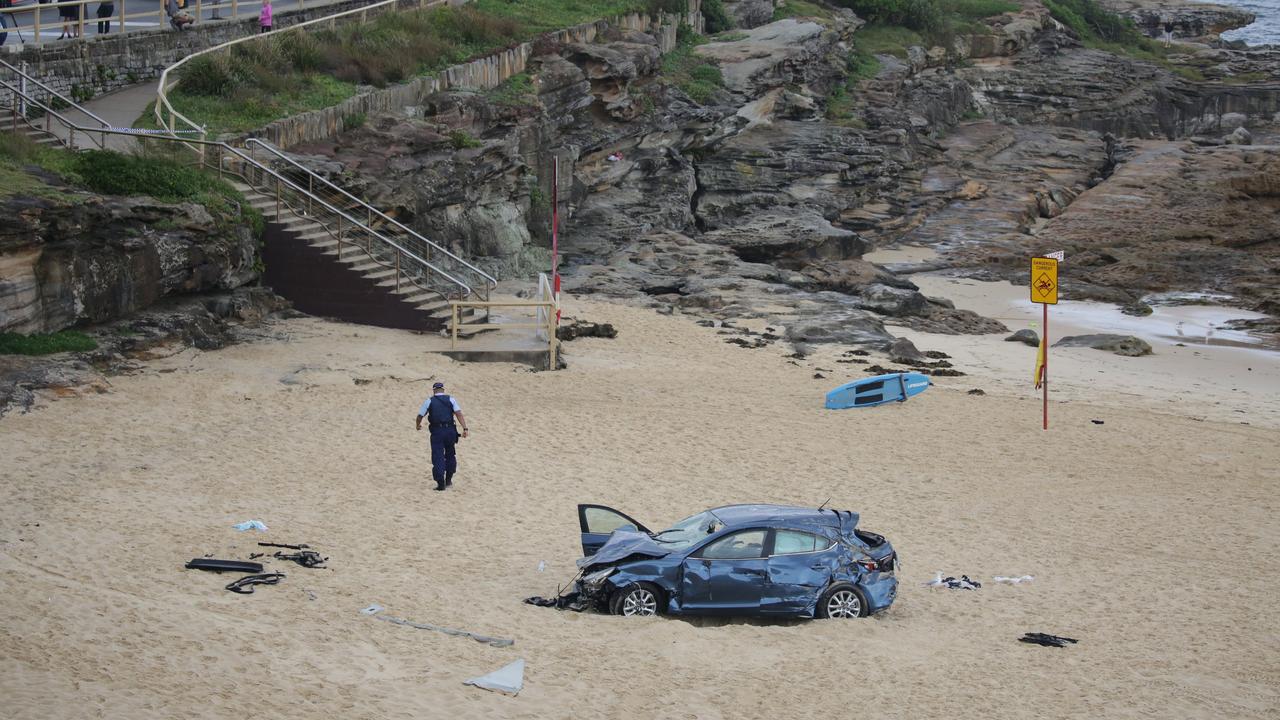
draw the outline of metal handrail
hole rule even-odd
[[[269,144],[257,138],[251,138],[246,141],[246,146],[262,148],[272,155],[304,173],[309,177],[320,182],[361,206],[372,214],[387,222],[437,251],[452,259],[484,279],[488,291],[496,288],[498,281],[494,277],[440,245],[430,240],[337,185],[304,166]]]
[[[116,135],[155,140],[188,146],[194,144],[201,146],[200,163],[205,164],[204,147],[216,148],[220,151],[217,169],[221,174],[224,170],[222,161],[228,153],[247,165],[275,179],[278,191],[281,184],[290,187],[298,193],[319,204],[333,214],[348,221],[352,227],[363,231],[457,286],[460,299],[471,295],[471,288],[465,283],[395,242],[387,238],[342,210],[333,206],[299,186],[292,181],[225,142],[202,140],[186,140],[160,135],[148,135],[110,128],[91,128],[79,125],[64,117],[41,101],[4,81],[0,82],[13,93],[59,120],[69,131],[73,138],[75,131]],[[245,174],[232,172],[252,186],[255,182]],[[368,249],[364,249],[375,260],[379,259]],[[438,293],[435,289],[423,287],[422,289]]]
[[[79,129],[92,139],[92,133],[99,133],[97,144],[100,149],[105,149],[105,128],[82,128],[45,103],[41,102],[5,80],[0,80],[0,86],[10,91],[15,98],[20,97],[24,100],[24,108],[19,108],[16,101],[10,109],[13,119],[15,130],[17,121],[21,119],[24,124],[33,129],[42,132],[51,133],[47,126],[48,118],[52,117],[68,128],[69,136],[67,142],[68,147],[74,149],[75,141],[75,131]],[[33,105],[44,112],[46,120],[46,128],[39,128],[26,118],[25,105]],[[72,107],[79,107],[72,103]]]
[[[49,94],[58,98],[70,106],[75,107],[86,116],[96,121],[104,128],[110,128],[111,126],[108,122],[92,112],[78,105],[41,81],[29,75],[19,68],[0,58],[0,65],[27,81],[36,85],[43,89]]]
[[[154,114],[159,125],[171,131],[175,129],[176,121],[181,119],[190,129],[200,131],[202,140],[206,135],[206,130],[173,108],[167,93],[179,80],[169,80],[170,73],[194,58],[228,48],[240,43],[262,38],[261,34],[243,36],[188,55],[162,71],[158,85]],[[322,23],[335,24],[338,18],[356,14],[366,14],[371,10],[375,10],[384,6],[398,4],[404,0],[382,0],[369,5],[281,28],[275,35]],[[449,0],[416,0],[419,7],[424,8],[446,5]],[[166,111],[170,121],[164,120]]]

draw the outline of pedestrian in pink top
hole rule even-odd
[[[264,0],[260,13],[260,33],[267,33],[272,30],[273,16],[272,8],[270,0]]]

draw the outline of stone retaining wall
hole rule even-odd
[[[168,28],[93,36],[80,40],[21,45],[0,46],[0,57],[14,66],[25,66],[26,72],[69,98],[81,100],[159,77],[163,70],[188,55],[228,41],[258,33],[258,21],[255,16],[237,20],[199,22],[188,30],[179,32]],[[372,4],[369,0],[347,0],[311,8],[279,13],[275,16],[277,29]],[[419,0],[404,0],[372,12],[377,14],[418,7]],[[362,15],[357,14],[346,18],[346,22],[361,21]]]
[[[346,124],[377,113],[394,111],[421,104],[423,98],[437,92],[453,89],[490,89],[523,72],[533,51],[534,42],[527,42],[463,64],[452,66],[433,76],[420,78],[392,87],[361,93],[334,106],[289,117],[272,123],[261,130],[240,137],[259,137],[282,149],[296,145],[330,138],[346,130]],[[608,20],[602,20],[551,33],[543,37],[559,43],[587,43],[593,41],[611,27],[645,32],[657,37],[661,53],[666,53],[676,46],[677,27],[687,23],[699,34],[704,29],[699,0],[690,0],[688,12],[683,15],[660,14],[656,17],[634,14]]]

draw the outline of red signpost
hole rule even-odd
[[[552,268],[552,287],[553,295],[556,305],[556,329],[559,327],[561,311],[559,305],[559,299],[561,288],[561,279],[558,272],[558,155],[553,160],[552,185]]]

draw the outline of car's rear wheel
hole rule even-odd
[[[614,593],[611,602],[611,610],[613,614],[625,616],[653,616],[661,613],[662,599],[662,593],[657,587],[647,583],[636,583],[620,589]]]
[[[849,619],[863,617],[869,613],[869,606],[862,590],[852,584],[844,583],[837,583],[828,588],[819,599],[816,615],[820,618]]]

